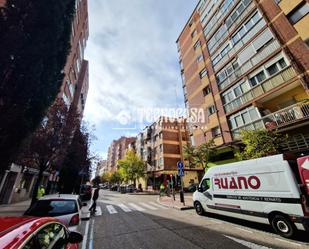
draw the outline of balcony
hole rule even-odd
[[[251,69],[254,67],[263,60],[265,59],[280,47],[280,45],[278,41],[277,40],[273,40],[258,53],[251,58],[246,62],[239,68],[236,70],[223,81],[219,84],[219,89],[221,90],[225,88],[230,85]]]
[[[234,139],[240,139],[240,131],[243,130],[269,129],[281,129],[287,126],[295,123],[300,121],[309,120],[309,103],[298,103],[285,108],[278,111],[265,116],[250,123],[232,130],[231,132]]]
[[[224,105],[224,109],[227,114],[233,111],[252,100],[259,97],[264,94],[281,85],[288,81],[296,76],[296,72],[295,71],[292,67],[288,67],[287,69],[283,70],[279,73],[272,77],[266,80],[260,84],[256,86],[240,96],[236,98],[230,102]]]

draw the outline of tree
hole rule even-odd
[[[212,157],[216,154],[216,150],[215,145],[213,138],[197,147],[195,147],[191,145],[186,145],[184,148],[184,155],[185,159],[189,161],[189,163],[195,167],[196,166],[201,166],[206,172],[209,166],[210,165],[208,165]]]
[[[100,176],[96,176],[92,181],[92,183],[96,186],[98,186],[101,182],[101,177]]]
[[[32,196],[32,205],[36,200],[37,190],[42,179],[44,171],[51,169],[60,169],[68,148],[73,138],[74,133],[79,122],[79,116],[76,112],[67,110],[67,108],[61,99],[58,99],[49,110],[49,114],[36,131],[27,142],[24,146],[20,155],[17,161],[18,164],[36,168],[39,170],[37,182],[36,182]]]
[[[85,181],[89,180],[92,161],[94,158],[90,151],[90,146],[92,142],[92,135],[88,128],[87,124],[84,123],[76,129],[73,139],[68,149],[65,157],[63,162],[63,166],[60,172],[60,179],[59,184],[61,187],[61,193],[71,193],[73,192],[78,193],[80,188],[80,184]]]
[[[102,174],[104,175],[101,176],[101,180],[103,183],[108,182],[112,181],[111,180],[111,173],[110,172],[106,172]]]
[[[0,45],[1,49],[0,60],[0,172],[6,169],[16,156],[18,151],[24,140],[32,134],[39,126],[48,109],[55,99],[60,89],[64,76],[63,71],[70,48],[70,41],[72,22],[75,10],[75,0],[64,0],[58,1],[54,0],[46,1],[26,0],[28,1],[16,0],[7,0],[6,6],[0,8]]]
[[[262,129],[257,130],[241,130],[240,135],[241,133],[241,140],[245,147],[243,151],[236,154],[236,157],[241,160],[253,159],[263,157],[280,153],[281,144],[286,143],[287,137],[284,136],[276,131],[272,130]]]
[[[195,147],[193,146],[189,143],[186,145],[184,145],[183,149],[184,159],[188,161],[189,165],[190,168],[194,168],[195,166],[194,158],[195,156]]]
[[[123,179],[123,178],[120,172],[118,171],[120,170],[116,171],[111,174],[110,181],[112,183],[120,183]]]
[[[126,154],[124,159],[120,160],[118,160],[118,164],[119,166],[123,171],[125,181],[133,181],[136,186],[136,180],[140,178],[140,177],[144,177],[145,173],[145,171],[144,162],[138,157],[134,151],[135,150],[128,150]]]

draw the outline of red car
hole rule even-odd
[[[0,245],[1,249],[78,249],[78,243],[82,242],[83,236],[79,233],[75,232],[71,232],[62,224],[58,220],[54,218],[48,217],[41,218],[35,217],[0,217]]]

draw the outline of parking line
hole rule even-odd
[[[88,236],[89,224],[89,220],[86,221],[85,229],[84,238],[82,242],[82,249],[86,249],[87,242]]]
[[[289,243],[296,246],[302,246],[302,245],[297,243],[291,242],[290,241],[278,238],[274,238],[277,240],[285,243]]]
[[[107,205],[106,207],[109,213],[112,214],[118,213],[114,207],[112,206],[114,205]]]

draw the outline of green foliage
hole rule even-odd
[[[54,0],[46,1],[29,0],[25,1],[17,0],[7,0],[6,6],[0,9],[0,45],[1,49],[0,60],[0,171],[3,171],[15,157],[23,141],[36,130],[46,113],[51,104],[54,102],[62,83],[64,75],[63,71],[70,48],[70,41],[72,22],[74,14],[75,4],[75,0],[64,0],[58,1]]]
[[[145,175],[145,170],[144,163],[136,154],[133,150],[129,150],[126,154],[124,159],[118,161],[118,164],[123,175],[125,181],[132,181],[136,182],[136,180]]]
[[[118,183],[122,182],[123,178],[120,172],[118,171],[120,170],[116,171],[111,174],[110,181],[112,183]]]
[[[211,157],[215,155],[216,151],[215,144],[213,138],[197,147],[191,146],[193,145],[188,145],[184,146],[184,156],[185,160],[188,160],[190,168],[191,167],[201,166],[206,172],[209,167],[208,163],[209,164]]]
[[[245,146],[244,151],[236,153],[236,157],[240,160],[245,160],[258,158],[276,154],[280,153],[280,148],[281,144],[286,142],[287,138],[281,134],[276,132],[277,131],[262,129],[256,130],[241,130],[241,138],[242,142]]]
[[[101,180],[103,183],[108,182],[112,181],[111,180],[111,173],[110,172],[106,172],[102,174],[104,175],[101,176]]]

